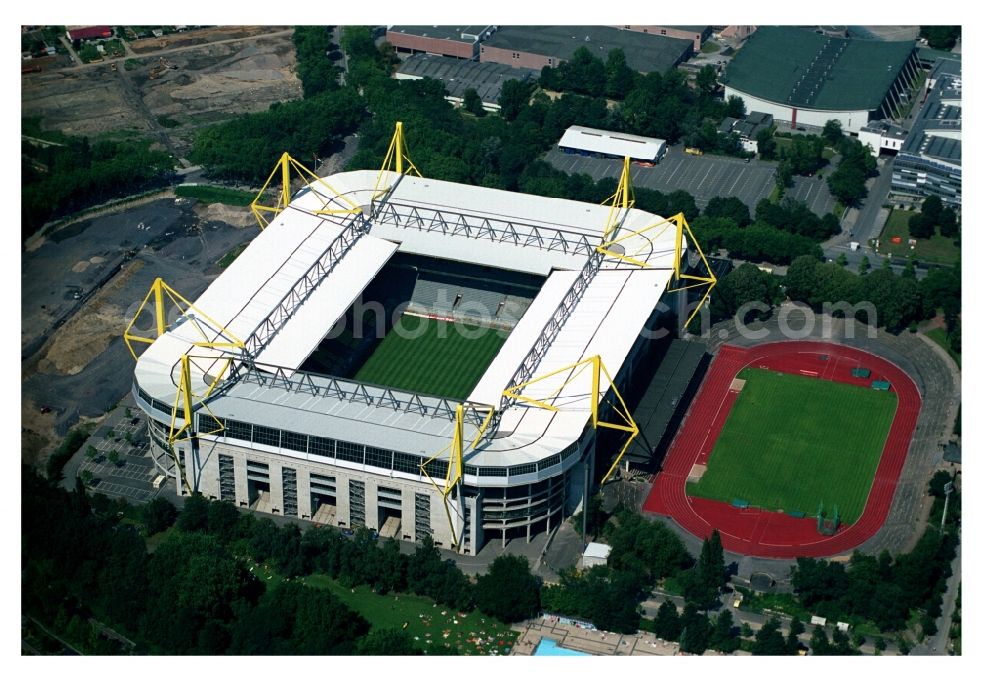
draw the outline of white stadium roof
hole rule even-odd
[[[666,144],[665,139],[660,139],[573,125],[565,131],[559,142],[559,147],[619,157],[630,157],[635,160],[656,161],[662,154]]]
[[[592,246],[600,241],[611,210],[605,206],[490,189],[405,175],[379,208],[370,233],[361,236],[297,308],[256,358],[259,368],[298,369],[331,328],[397,250],[545,275],[549,277],[470,395],[469,401],[495,406],[541,332],[578,280]],[[673,273],[675,226],[657,215],[635,209],[618,213],[617,250],[649,264],[644,267],[606,256],[533,372],[536,377],[597,354],[614,378],[667,287]],[[301,190],[288,209],[281,212],[193,304],[244,342],[343,232],[348,217],[312,214],[323,202],[315,193]],[[453,425],[446,420],[306,391],[296,392],[241,379],[212,398],[210,408],[216,416],[427,455],[437,453],[451,438]],[[502,414],[496,436],[466,456],[477,465],[511,465],[539,460],[562,450],[575,441],[589,421],[590,377],[572,379],[558,397],[559,412],[516,404]],[[175,324],[140,356],[135,373],[138,386],[154,398],[172,404],[176,393],[180,355],[191,354],[193,368],[218,373],[219,351],[192,344],[219,333],[194,317]],[[326,184],[364,207],[368,219],[377,171],[353,171],[322,179]],[[543,398],[571,378],[569,371],[523,390],[525,396]],[[204,392],[203,378],[196,378],[195,390]],[[327,188],[315,182],[314,189],[327,195]],[[602,380],[601,395],[609,387]]]

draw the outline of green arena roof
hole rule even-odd
[[[915,48],[914,43],[829,37],[796,27],[763,26],[754,32],[728,65],[725,80],[729,87],[745,94],[783,105],[822,110],[875,110],[880,106],[892,84]]]

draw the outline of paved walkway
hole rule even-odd
[[[551,615],[543,615],[541,618],[511,626],[521,632],[512,650],[511,655],[533,655],[542,638],[549,638],[556,641],[563,647],[587,653],[591,655],[646,655],[670,656],[678,655],[680,651],[677,643],[663,641],[648,632],[641,631],[636,634],[628,635],[602,631],[582,623],[575,624]]]

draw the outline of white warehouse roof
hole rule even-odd
[[[573,125],[565,131],[559,142],[559,147],[618,157],[630,157],[635,160],[650,161],[657,161],[665,151],[666,140]]]

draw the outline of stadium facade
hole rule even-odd
[[[153,336],[137,337],[144,309],[125,333],[129,345],[148,344],[137,360],[132,394],[145,414],[157,466],[175,478],[179,495],[193,492],[258,510],[344,527],[366,527],[407,541],[431,536],[436,544],[474,555],[490,539],[530,538],[550,531],[580,507],[587,487],[614,474],[627,445],[639,432],[621,395],[657,338],[670,331],[687,299],[686,283],[711,287],[715,279],[687,249],[690,234],[682,215],[666,219],[631,207],[627,170],[613,202],[607,206],[509,192],[424,178],[401,171],[350,171],[315,180],[292,196],[285,181],[282,205],[268,211],[273,220],[193,304],[159,281],[146,297],[155,317]],[[505,338],[471,388],[440,396],[352,379],[360,367],[379,356],[380,336],[405,314],[434,332],[444,324],[500,333]],[[428,383],[451,370],[438,364]],[[175,320],[165,315],[171,299],[177,307]]]
[[[845,132],[855,135],[872,120],[897,117],[909,100],[920,66],[914,43],[855,39],[830,36],[795,27],[760,26],[749,38],[727,67],[724,77],[725,96],[740,96],[748,110],[772,114],[775,120],[797,125],[821,127],[830,119],[838,120]]]

